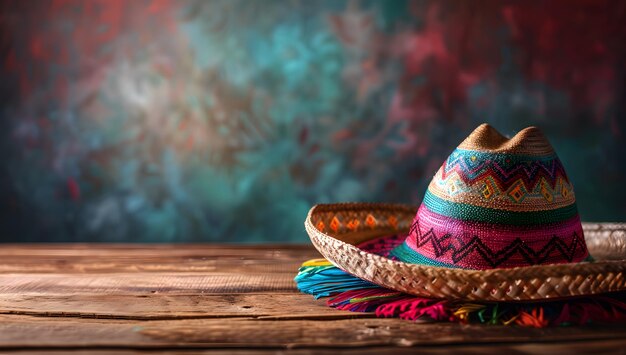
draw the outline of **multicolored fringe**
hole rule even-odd
[[[373,312],[379,317],[394,317],[414,321],[445,321],[463,323],[477,323],[497,325],[514,325],[539,328],[553,326],[581,325],[591,323],[626,322],[626,293],[553,301],[526,303],[471,303],[418,297],[384,288],[360,279],[341,270],[324,259],[314,259],[303,263],[295,280],[300,291],[311,294],[316,298],[330,297],[327,302],[328,306],[343,310],[358,312]]]

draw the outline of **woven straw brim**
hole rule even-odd
[[[506,269],[468,270],[426,266],[395,261],[385,257],[363,251],[354,245],[379,237],[407,232],[417,210],[416,206],[385,204],[346,203],[314,206],[310,211],[305,222],[305,227],[314,245],[323,256],[338,267],[351,274],[384,287],[417,296],[472,301],[520,301],[553,299],[606,293],[626,290],[626,224],[583,224],[587,246],[597,262],[587,263],[542,265]]]

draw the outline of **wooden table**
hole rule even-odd
[[[578,327],[539,329],[491,326],[470,326],[442,323],[419,324],[395,319],[377,319],[370,314],[346,312],[327,308],[323,301],[298,293],[292,280],[300,263],[319,254],[308,246],[116,245],[0,245],[0,353],[44,352],[55,353],[148,353],[164,349],[173,352],[198,353],[208,351],[225,353],[278,352],[335,354],[340,350],[351,354],[412,353],[417,349],[423,354],[458,353],[577,353],[581,352],[626,353],[626,326]]]

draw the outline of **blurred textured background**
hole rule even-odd
[[[308,208],[315,203],[342,201],[379,201],[419,203],[429,179],[452,149],[478,124],[487,121],[507,135],[529,125],[540,125],[555,147],[575,185],[580,213],[586,221],[626,221],[626,118],[626,2],[620,1],[287,1],[181,1],[105,0],[7,1],[0,1],[0,160],[0,241],[81,241],[144,242],[204,241],[221,242],[306,242],[303,221]]]

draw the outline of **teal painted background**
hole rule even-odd
[[[429,179],[452,149],[479,123],[488,122],[509,135],[530,124],[541,127],[557,150],[575,186],[580,213],[587,221],[626,221],[625,113],[626,5],[620,1],[553,1],[549,2],[467,1],[146,1],[142,0],[46,1],[1,1],[0,154],[3,163],[0,178],[0,241],[219,242],[307,242],[302,222],[310,205],[341,201],[377,201],[419,203]]]

